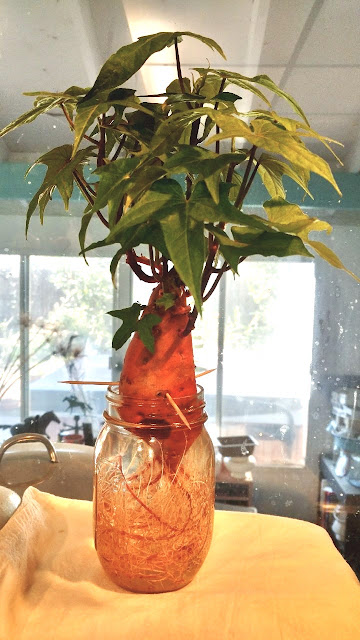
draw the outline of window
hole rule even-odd
[[[20,414],[20,303],[20,256],[3,254],[0,253],[0,373],[0,424],[10,424],[18,419]],[[2,434],[0,429],[0,439]]]
[[[215,372],[201,378],[200,382],[205,390],[208,417],[208,428],[216,446],[217,436],[252,435],[258,442],[256,457],[258,464],[286,464],[303,465],[305,461],[308,410],[310,393],[310,369],[311,365],[315,283],[313,262],[263,260],[246,260],[239,269],[240,277],[230,282],[235,277],[230,273],[207,303],[193,333],[194,359],[199,372],[216,368]],[[149,295],[149,286],[134,280],[134,299],[144,303]]]
[[[103,389],[90,387],[60,385],[58,381],[69,379],[107,380],[111,374],[109,370],[111,351],[112,321],[105,311],[113,309],[113,290],[109,274],[110,259],[106,258],[89,258],[88,265],[79,257],[37,256],[9,256],[3,254],[0,261],[1,293],[0,319],[1,325],[1,371],[8,371],[0,404],[0,420],[2,425],[9,425],[19,422],[21,418],[37,415],[52,410],[64,424],[73,425],[73,415],[83,412],[81,407],[74,407],[72,413],[66,412],[69,403],[65,399],[74,395],[88,407],[85,414],[93,423],[93,429],[96,435],[101,424],[103,408]],[[10,434],[4,429],[0,436]],[[56,439],[57,432],[50,432]]]

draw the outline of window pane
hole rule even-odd
[[[31,415],[40,414],[51,410],[68,425],[74,425],[74,415],[80,415],[82,421],[92,421],[94,432],[98,431],[104,406],[104,388],[95,386],[60,385],[59,380],[109,380],[109,362],[112,333],[112,321],[106,312],[112,309],[112,286],[109,274],[109,258],[88,258],[89,266],[80,258],[32,256],[30,260],[30,367],[30,403]],[[69,402],[64,399],[74,396],[71,411],[66,412]]]
[[[19,285],[20,255],[14,255],[0,254],[0,425],[10,425],[18,421],[20,413],[20,386],[19,375],[20,359],[19,336]],[[9,436],[9,430],[0,429],[0,441]]]
[[[245,261],[239,270],[241,276],[233,281],[233,276],[228,273],[225,322],[223,413],[220,430],[221,436],[247,434],[255,437],[260,444],[256,449],[257,464],[304,464],[306,442],[308,406],[310,389],[310,373],[314,311],[314,266],[311,262]]]

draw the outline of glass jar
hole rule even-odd
[[[141,401],[119,395],[118,385],[112,385],[107,392],[108,409],[104,412],[105,422],[95,445],[94,512],[95,545],[101,563],[109,577],[118,585],[131,591],[149,593],[177,590],[190,582],[201,566],[208,552],[212,535],[214,511],[214,448],[204,425],[206,418],[202,388],[195,396],[175,400],[185,418],[181,418],[166,397]],[[136,416],[136,422],[128,422],[129,416]]]

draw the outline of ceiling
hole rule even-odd
[[[110,0],[0,0],[0,70],[1,84],[0,107],[0,128],[31,107],[31,98],[21,95],[24,90],[62,90],[73,84],[87,86],[93,83],[102,64],[115,50],[143,35],[160,31],[188,30],[214,38],[223,48],[227,56],[227,61],[198,41],[186,37],[179,48],[184,76],[195,66],[212,66],[229,69],[251,76],[264,72],[297,99],[307,115],[313,128],[343,143],[338,152],[348,172],[360,171],[360,48],[359,44],[360,0]],[[0,161],[20,161],[29,160],[52,147],[71,140],[63,116],[43,115],[29,126],[19,129],[0,140]],[[157,93],[176,77],[173,48],[169,48],[151,57],[145,68],[130,85],[140,93]],[[241,104],[243,110],[256,106],[256,100],[244,99]],[[284,114],[293,115],[276,99],[272,105]],[[342,167],[321,151],[336,171]],[[315,143],[311,149],[320,151]]]

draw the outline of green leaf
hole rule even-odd
[[[282,257],[294,255],[300,255],[308,257],[312,257],[306,248],[301,238],[296,236],[281,232],[265,231],[254,239],[254,242],[242,250],[241,255],[250,255],[259,254],[265,256],[273,256]],[[232,233],[235,239],[241,242],[244,238],[241,227],[232,227]]]
[[[155,326],[161,322],[162,318],[156,314],[149,313],[143,316],[137,323],[137,330],[140,338],[145,346],[150,352],[150,353],[154,353],[155,347],[155,343],[154,336],[152,331]]]
[[[251,83],[250,79],[245,76],[241,76],[241,74],[237,74],[233,72],[223,70],[219,70],[199,68],[194,68],[194,70],[201,74],[208,72],[212,74],[217,74],[213,76],[209,73],[209,77],[214,79],[216,77],[219,82],[219,88],[223,78],[227,78],[227,85],[230,82],[241,88],[254,94],[264,102],[271,108],[271,104],[263,92]]]
[[[117,288],[116,279],[116,271],[119,263],[123,254],[123,252],[120,248],[113,257],[111,261],[110,267],[110,271],[113,285],[116,289]]]
[[[141,37],[135,42],[129,45],[122,47],[105,62],[92,88],[85,97],[84,101],[91,99],[94,95],[107,89],[112,89],[123,84],[137,72],[151,55],[173,44],[176,38],[186,35],[199,39],[211,48],[217,50],[225,59],[225,55],[220,47],[214,40],[189,32],[161,32]]]
[[[138,99],[131,95],[127,98],[121,99],[110,99],[108,98],[100,102],[82,103],[78,105],[77,113],[74,124],[74,134],[73,155],[75,155],[81,141],[88,130],[96,118],[108,111],[110,107],[119,106],[135,108],[148,112],[148,110],[141,106]]]
[[[268,75],[259,75],[252,77],[248,77],[238,73],[219,69],[207,69],[208,73],[213,73],[226,78],[230,82],[253,92],[270,106],[270,103],[266,97],[252,85],[257,84],[264,87],[285,100],[290,104],[295,113],[296,113],[309,125],[308,121],[303,111],[295,99],[289,94],[276,85]],[[195,68],[196,72],[203,73],[206,69]]]
[[[214,223],[221,222],[226,223],[230,222],[237,223],[243,222],[248,223],[252,217],[239,211],[234,205],[230,203],[228,197],[230,185],[225,183],[220,183],[219,188],[219,202],[215,203],[211,197],[209,192],[204,182],[198,182],[194,189],[190,199],[186,203],[186,207],[189,215],[195,220],[201,222],[210,222]]]
[[[93,243],[84,249],[84,253],[94,249],[105,247],[114,244],[120,244],[121,248],[116,254],[118,259],[128,251],[142,244],[150,244],[155,248],[159,250],[163,256],[169,259],[169,256],[162,230],[159,224],[149,222],[140,224],[111,235],[100,241]]]
[[[97,105],[92,105],[86,108],[79,109],[76,116],[74,126],[74,137],[73,154],[75,154],[82,139],[86,132],[94,121],[96,117],[104,113],[108,110],[108,104],[95,104]]]
[[[207,69],[204,69],[203,72],[194,84],[194,91],[203,95],[209,100],[211,100],[219,93],[221,86],[222,82],[222,78],[216,75],[209,74]]]
[[[163,293],[161,297],[156,300],[155,305],[158,307],[163,307],[165,311],[174,306],[175,298],[174,294],[170,293]]]
[[[155,133],[150,145],[150,149],[155,156],[160,156],[172,150],[175,145],[177,144],[186,128],[195,120],[200,117],[199,113],[201,109],[195,109],[173,114],[160,124]]]
[[[163,179],[154,183],[145,195],[132,207],[126,212],[110,232],[108,238],[109,241],[117,239],[120,233],[129,228],[135,226],[152,219],[156,215],[157,220],[161,215],[166,215],[172,207],[180,206],[184,206],[184,195],[180,185],[177,181],[170,179]]]
[[[111,316],[122,320],[122,324],[113,337],[112,346],[116,351],[125,344],[133,332],[137,331],[141,340],[147,349],[152,353],[154,352],[155,344],[152,328],[161,322],[161,317],[156,314],[146,314],[139,321],[138,318],[143,307],[138,303],[134,303],[131,307],[119,310],[107,312]]]
[[[80,254],[84,257],[86,262],[85,253],[85,244],[87,229],[89,225],[93,215],[90,204],[88,204],[84,211],[82,218],[81,223],[79,234],[79,242],[81,251]]]
[[[282,125],[286,129],[290,131],[298,133],[299,136],[304,137],[311,137],[316,139],[322,143],[332,154],[338,162],[342,165],[343,163],[333,150],[329,143],[336,144],[343,147],[343,144],[331,138],[322,135],[317,132],[302,122],[292,119],[283,117],[272,111],[272,119]]]
[[[295,234],[307,242],[308,234],[312,231],[325,231],[329,234],[332,230],[331,224],[316,218],[312,218],[305,214],[297,204],[290,203],[279,196],[268,201],[264,202],[263,206],[270,222],[272,226],[281,231]]]
[[[94,145],[81,150],[72,158],[71,153],[72,149],[71,145],[63,145],[53,149],[39,158],[27,171],[26,176],[30,172],[32,168],[38,164],[45,164],[48,168],[42,184],[39,189],[30,202],[27,213],[26,224],[26,233],[27,233],[30,220],[37,206],[39,206],[41,224],[43,221],[43,216],[45,208],[51,198],[51,194],[56,187],[58,189],[63,200],[65,209],[68,210],[69,201],[73,190],[73,171],[76,169],[82,172],[82,166],[87,159],[93,155]]]
[[[137,204],[128,211],[110,233],[107,240],[118,241],[125,229],[147,222],[153,222],[159,220],[161,226],[169,256],[181,278],[190,290],[199,309],[201,308],[201,294],[200,287],[202,270],[205,257],[203,225],[191,217],[191,206],[187,205],[180,185],[174,180],[164,178],[153,184],[151,188]]]
[[[175,78],[166,88],[166,94],[170,94],[173,93],[178,94],[182,94],[182,89],[180,85],[180,82],[178,78]],[[191,94],[191,86],[189,78],[185,77],[183,79],[183,85],[185,89],[185,91],[189,94]]]
[[[224,92],[224,91],[212,97],[212,101],[217,102],[217,101],[222,102],[229,102],[233,103],[238,100],[243,98],[242,97],[232,92]]]
[[[20,126],[29,123],[37,118],[40,114],[45,113],[54,108],[60,105],[61,99],[57,98],[50,98],[44,101],[43,104],[39,105],[23,114],[3,128],[0,132],[0,137],[1,137]]]
[[[247,156],[246,152],[230,153],[219,155],[200,147],[183,145],[179,145],[178,151],[167,159],[164,164],[164,168],[170,174],[179,173],[183,172],[193,174],[198,174],[204,179],[214,201],[219,203],[219,180],[221,171],[231,163],[238,164],[242,163]]]
[[[125,194],[132,200],[141,196],[143,191],[147,189],[157,180],[165,174],[165,170],[160,166],[146,164],[146,158],[133,158],[119,159],[114,162],[99,168],[94,173],[100,176],[100,180],[97,193],[93,207],[93,212],[109,205],[109,219],[110,229],[112,229],[116,223],[116,214],[121,200]]]
[[[301,239],[292,235],[280,232],[269,230],[259,233],[250,227],[243,226],[233,227],[231,229],[234,239],[229,238],[225,232],[217,228],[207,225],[209,229],[218,240],[220,244],[219,249],[224,258],[230,265],[234,272],[237,272],[238,263],[240,258],[252,255],[273,256],[282,257],[294,255],[300,255],[312,257],[304,245]]]
[[[330,249],[322,243],[317,241],[307,240],[307,244],[308,244],[317,252],[320,257],[336,268],[344,270],[347,274],[354,278],[358,282],[360,282],[360,278],[358,277],[352,272],[346,268],[336,254]]]
[[[120,200],[126,191],[126,185],[131,173],[140,162],[139,158],[122,158],[98,168],[95,172],[100,178],[97,190],[97,194],[95,200],[94,200],[93,211],[101,209],[107,205],[109,201],[116,200],[120,201]]]
[[[112,347],[116,350],[122,347],[130,337],[133,332],[136,331],[138,318],[142,308],[140,304],[134,303],[131,307],[107,312],[111,316],[122,320],[122,325],[116,332],[113,338]]]
[[[162,227],[167,248],[171,259],[180,277],[189,289],[194,299],[197,309],[201,312],[202,301],[201,294],[201,279],[205,255],[204,232],[203,224],[196,221],[190,217],[188,211],[184,208],[178,210],[174,206],[169,215],[163,218],[160,223]]]
[[[313,198],[308,188],[308,183],[310,172],[305,172],[298,167],[295,169],[289,165],[265,153],[262,153],[259,159],[260,164],[258,170],[264,185],[271,197],[279,196],[285,198],[286,195],[281,178],[285,175],[289,176],[295,183],[299,184],[308,195]]]
[[[246,123],[239,119],[214,110],[209,110],[209,115],[223,131],[208,140],[207,144],[226,138],[243,137],[247,139],[250,143],[273,153],[280,154],[294,165],[318,174],[329,182],[341,196],[341,193],[334,178],[328,163],[319,156],[309,151],[304,144],[298,135],[283,129],[271,122],[263,119],[256,119],[251,122],[251,129]]]
[[[307,119],[303,111],[295,99],[289,94],[281,89],[266,75],[259,75],[249,79],[253,82],[257,83],[265,87],[274,93],[288,102],[296,113],[308,124],[309,124]]]

